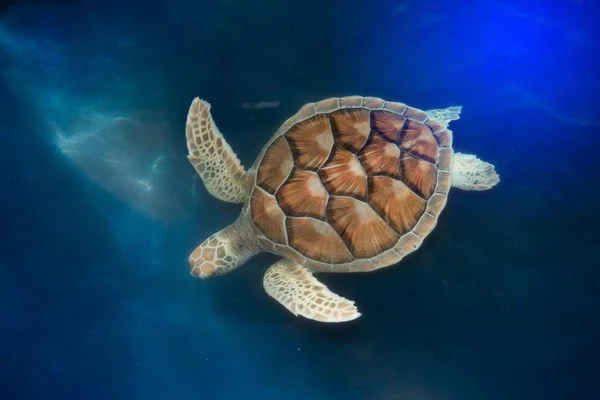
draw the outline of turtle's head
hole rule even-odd
[[[205,279],[214,276],[217,271],[214,258],[215,256],[215,250],[205,245],[206,242],[195,248],[189,257],[190,270],[191,275],[198,278]]]
[[[220,239],[221,234],[215,234],[208,238],[191,253],[189,257],[190,269],[190,273],[195,277],[204,279],[223,274],[237,266],[237,259],[231,255],[229,250],[228,241]]]
[[[205,279],[210,277],[224,274],[238,267],[255,254],[260,251],[254,240],[245,233],[243,227],[237,222],[232,225],[209,237],[190,254],[189,259],[191,275],[198,278]]]

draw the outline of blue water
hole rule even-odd
[[[521,2],[516,0],[412,1],[307,0],[300,2],[230,0],[150,2],[14,2],[0,14],[0,201],[2,236],[0,243],[0,399],[400,399],[599,399],[600,333],[599,173],[600,169],[600,12],[592,1],[561,0]],[[367,274],[326,275],[320,278],[334,291],[355,301],[364,315],[352,323],[330,326],[293,317],[262,291],[262,272],[278,258],[262,254],[229,275],[201,282],[189,276],[187,256],[204,238],[235,220],[240,206],[219,202],[208,194],[185,159],[184,126],[189,102],[197,95],[211,102],[215,121],[246,167],[279,125],[306,102],[353,94],[383,97],[424,109],[463,104],[462,118],[452,124],[456,151],[473,153],[495,165],[503,180],[494,190],[480,193],[453,191],[437,227],[421,249],[394,267]],[[269,109],[242,105],[263,101],[275,102]]]

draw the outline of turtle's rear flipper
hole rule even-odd
[[[196,97],[192,103],[187,117],[186,128],[186,135],[188,151],[188,158],[200,176],[207,190],[214,196],[224,201],[234,203],[242,203],[248,195],[250,186],[247,174],[237,157],[218,129],[211,116],[209,103]]]
[[[344,322],[353,320],[361,316],[353,302],[332,292],[323,284],[316,279],[309,270],[302,266],[285,259],[274,264],[266,271],[263,282],[266,292],[295,315],[301,315],[306,318],[322,322]]]
[[[476,191],[487,190],[492,188],[500,182],[500,178],[492,164],[482,161],[474,155],[455,153],[453,158],[452,177],[452,186],[460,189]]]
[[[462,106],[452,106],[445,109],[434,109],[425,111],[428,116],[433,119],[446,126],[447,127],[450,122],[459,119],[462,110]]]

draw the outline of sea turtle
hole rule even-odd
[[[188,158],[200,176],[208,192],[226,202],[243,203],[242,212],[235,222],[207,239],[188,256],[193,277],[206,278],[231,272],[259,252],[270,252],[284,257],[267,269],[263,281],[265,291],[294,314],[321,322],[342,322],[356,319],[361,315],[353,302],[330,291],[313,273],[342,272],[366,272],[393,265],[418,248],[433,229],[445,205],[450,186],[465,190],[488,190],[500,182],[494,166],[471,155],[452,152],[452,133],[447,127],[450,121],[459,119],[461,106],[426,111],[373,97],[349,96],[305,104],[294,116],[284,122],[263,148],[252,167],[247,172],[213,121],[208,102],[195,97],[189,110],[186,126]]]

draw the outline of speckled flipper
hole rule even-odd
[[[187,117],[186,128],[186,135],[188,151],[188,158],[200,176],[206,188],[213,196],[227,202],[236,203],[243,203],[250,190],[246,171],[235,154],[218,129],[211,116],[209,103],[196,97],[192,103]]]
[[[476,191],[486,190],[490,189],[500,182],[500,176],[496,173],[495,168],[492,164],[482,161],[474,155],[455,153],[453,158],[452,177],[452,186],[460,189]]]
[[[332,292],[323,284],[316,279],[309,270],[302,266],[285,259],[272,265],[265,273],[263,284],[266,292],[296,316],[301,315],[306,318],[322,322],[344,322],[353,320],[361,316],[353,302]]]
[[[462,106],[453,106],[443,109],[437,109],[429,110],[425,111],[429,117],[446,126],[452,121],[459,119],[462,110]]]

